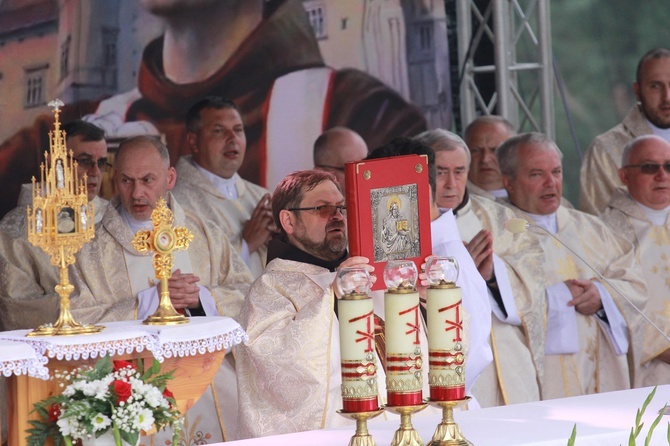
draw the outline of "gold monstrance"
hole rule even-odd
[[[72,151],[68,152],[65,143],[65,132],[60,130],[59,113],[63,102],[57,99],[47,104],[54,108],[55,123],[53,131],[49,133],[50,139],[50,152],[45,152],[45,162],[41,164],[41,178],[39,184],[32,177],[32,207],[27,207],[28,239],[31,244],[40,248],[50,256],[51,264],[60,267],[60,282],[54,289],[60,297],[60,310],[58,320],[53,324],[42,325],[27,336],[68,335],[97,333],[103,330],[103,326],[81,325],[75,321],[70,310],[70,295],[75,287],[69,283],[68,266],[75,263],[75,254],[89,241],[94,237],[94,208],[88,201],[85,176],[80,182],[76,177],[77,164],[73,159]]]
[[[188,318],[176,311],[171,302],[168,287],[168,279],[172,276],[173,258],[173,250],[186,250],[193,239],[193,234],[185,227],[173,227],[174,217],[172,211],[168,208],[164,199],[160,197],[151,215],[153,230],[141,230],[137,232],[131,243],[138,252],[143,253],[154,251],[153,262],[156,276],[160,281],[160,299],[158,308],[154,314],[143,321],[147,325],[164,325],[181,324],[189,322]]]

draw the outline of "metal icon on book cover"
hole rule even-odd
[[[411,258],[420,256],[420,248],[419,219],[417,188],[416,184],[409,184],[375,189],[371,190],[372,218],[373,231],[375,239],[374,250],[374,262]]]

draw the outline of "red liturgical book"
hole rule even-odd
[[[412,259],[419,269],[425,258],[432,253],[430,226],[430,198],[427,161],[426,156],[408,155],[349,163],[345,167],[347,217],[349,250],[351,256],[367,256],[375,267],[376,282],[372,290],[384,289],[383,274],[384,267],[389,260],[402,259]]]

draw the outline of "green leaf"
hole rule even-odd
[[[666,404],[661,411],[658,416],[653,422],[648,432],[647,436],[645,440],[645,446],[649,446],[654,429],[655,429],[661,420],[664,415],[667,404]]]
[[[113,372],[113,364],[111,358],[109,354],[108,354],[95,363],[95,368],[96,377],[101,378]]]
[[[567,444],[567,446],[574,446],[574,445],[576,438],[576,423],[575,425],[574,423],[572,432]]]

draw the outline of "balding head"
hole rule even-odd
[[[345,187],[344,180],[344,167],[345,163],[359,161],[366,157],[368,153],[368,149],[366,144],[362,137],[357,133],[345,127],[335,127],[328,130],[318,137],[314,144],[314,149],[313,156],[315,169],[323,170],[333,173],[336,177],[341,188],[344,192]]]
[[[643,205],[656,210],[664,209],[670,205],[670,172],[665,169],[670,169],[670,144],[664,139],[654,135],[645,135],[632,140],[625,146],[622,158],[622,167],[619,171],[619,176],[623,184],[626,185],[632,198]]]

